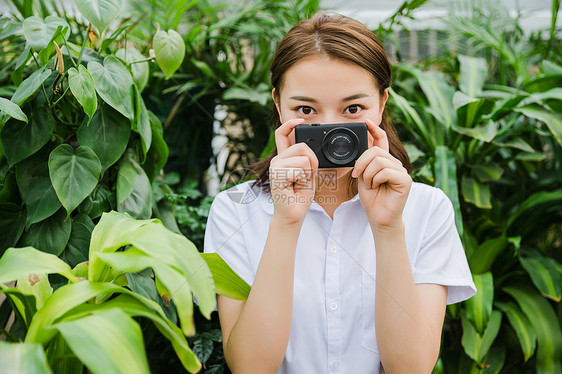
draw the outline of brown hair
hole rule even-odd
[[[301,21],[292,28],[279,43],[270,68],[272,85],[278,95],[283,84],[286,72],[298,62],[308,57],[321,55],[358,66],[368,71],[375,80],[381,97],[390,85],[391,79],[391,67],[381,42],[372,31],[360,22],[348,17],[333,13],[318,13],[309,19]],[[410,174],[411,166],[408,155],[387,118],[385,110],[380,126],[387,134],[391,154],[400,160]],[[252,165],[252,169],[258,176],[256,184],[269,191],[269,166],[272,158],[278,154],[276,148],[271,155],[262,161]],[[279,114],[274,102],[273,109],[274,120],[276,129],[281,125]],[[353,195],[357,192],[356,179],[351,180],[355,183],[349,188]]]

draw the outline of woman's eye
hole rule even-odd
[[[350,106],[346,108],[345,112],[349,114],[356,114],[360,112],[363,108],[362,106],[358,105],[350,105]]]
[[[298,107],[297,109],[301,114],[308,115],[312,114],[316,111],[311,107],[307,106],[300,106],[302,107]]]

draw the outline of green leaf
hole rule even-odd
[[[31,246],[47,253],[51,253],[57,256],[61,254],[68,242],[71,231],[71,221],[66,219],[63,208],[59,210],[59,211],[50,217],[40,222],[34,224],[25,232],[20,241],[21,245]]]
[[[25,202],[27,210],[27,214],[26,227],[28,228],[33,224],[41,221],[50,217],[60,209],[61,204],[52,185],[49,175],[30,178],[29,188]]]
[[[61,258],[73,268],[78,265],[78,264],[88,260],[89,247],[92,230],[84,223],[73,220],[71,232],[67,246],[62,254]]]
[[[45,81],[51,74],[51,70],[46,68],[46,66],[42,66],[40,69],[35,71],[20,84],[12,96],[10,100],[20,106],[30,97],[38,90]]]
[[[562,113],[547,110],[540,106],[536,104],[532,104],[523,107],[517,108],[514,110],[524,114],[525,116],[536,119],[545,123],[559,144],[562,145]]]
[[[8,296],[13,303],[13,307],[9,307],[16,315],[19,321],[27,328],[29,327],[33,318],[37,311],[36,306],[36,301],[34,296],[25,294],[17,288],[13,287],[8,287],[1,283],[0,284],[0,294],[4,294]]]
[[[23,32],[27,41],[34,50],[38,52],[46,48],[56,35],[59,28],[63,29],[66,28],[65,33],[65,39],[70,35],[70,29],[65,19],[52,15],[46,17],[44,20],[37,16],[32,16],[24,19],[23,24]]]
[[[481,182],[490,182],[499,180],[503,174],[504,171],[502,167],[495,165],[486,165],[476,165],[471,168],[472,172],[477,179]]]
[[[139,133],[141,140],[142,149],[143,153],[143,158],[141,163],[144,163],[146,156],[151,144],[152,138],[152,133],[150,121],[148,113],[143,99],[137,87],[135,85],[134,89],[135,101],[135,118],[132,124],[132,130]]]
[[[98,30],[100,35],[104,32],[107,27],[119,16],[122,6],[121,0],[74,0],[76,7],[85,18]]]
[[[17,120],[22,121],[28,123],[28,119],[24,112],[23,112],[19,106],[7,99],[0,97],[0,111]]]
[[[142,333],[139,325],[130,317],[119,309],[110,309],[112,310],[96,311],[92,315],[77,319],[66,321],[53,325],[63,336],[70,348],[83,363],[87,366],[90,371],[100,373],[122,373],[126,372],[143,373],[150,373],[144,346]]]
[[[458,90],[453,97],[453,105],[456,111],[457,120],[458,126],[453,125],[453,128],[457,127],[462,129],[465,128],[473,128],[475,125],[480,123],[483,116],[491,111],[494,105],[493,101],[485,99],[475,99],[467,96]],[[487,122],[491,124],[491,121]]]
[[[166,163],[168,159],[169,153],[169,149],[167,144],[163,136],[163,131],[161,123],[159,119],[150,111],[148,111],[152,134],[152,138],[150,151],[154,152],[156,161],[159,168],[163,168]]]
[[[68,70],[69,84],[72,94],[76,97],[77,101],[81,104],[89,118],[88,125],[97,108],[97,98],[93,79],[89,72],[83,65],[79,65],[78,70],[71,68]]]
[[[152,211],[152,191],[150,182],[143,169],[134,161],[130,159],[123,159],[120,164],[117,182],[117,210],[120,212],[125,212],[137,219],[147,219],[151,217]]]
[[[55,121],[51,115],[50,110],[46,107],[35,108],[31,113],[29,123],[26,125],[16,121],[8,121],[2,130],[1,135],[2,144],[6,159],[11,166],[24,159],[32,155],[44,146],[49,140],[54,129]]]
[[[455,211],[455,221],[458,232],[462,237],[463,228],[458,192],[456,169],[456,158],[454,152],[445,146],[437,146],[435,152],[435,187],[439,188],[448,196],[452,203]]]
[[[110,210],[114,206],[116,206],[115,201],[115,193],[112,193],[106,185],[102,184],[98,184],[98,185],[94,190],[78,207],[79,211],[86,214],[93,219],[100,217],[103,213]]]
[[[484,125],[470,128],[462,127],[454,125],[451,127],[454,131],[472,138],[480,140],[488,143],[492,141],[498,132],[497,124],[493,121],[489,120]]]
[[[16,86],[20,86],[22,82],[22,78],[23,72],[28,62],[32,55],[31,52],[31,47],[27,42],[25,49],[22,53],[18,58],[12,72],[12,80]],[[45,67],[43,65],[43,70]]]
[[[243,100],[260,104],[262,106],[266,106],[267,103],[271,96],[271,92],[261,92],[253,88],[230,87],[223,93],[222,98],[224,100]]]
[[[466,354],[475,361],[480,364],[483,364],[483,360],[488,352],[500,329],[502,316],[501,312],[494,310],[491,315],[483,335],[480,335],[475,329],[468,319],[463,313],[461,316],[461,321],[463,332],[461,343]]]
[[[212,340],[206,339],[201,337],[195,340],[193,348],[193,352],[197,355],[200,361],[204,364],[208,360],[212,353],[214,348]]]
[[[103,65],[96,61],[92,61],[88,63],[88,69],[95,83],[95,88],[97,92],[103,100],[130,120],[134,120],[134,103],[133,80],[131,74],[117,58],[113,56],[109,56],[104,59]]]
[[[108,37],[104,38],[102,42],[100,47],[99,52],[104,52],[106,48],[112,44],[123,32],[132,26],[131,24],[126,24],[121,26],[116,30]],[[116,56],[120,58],[122,57],[118,56]]]
[[[397,106],[402,112],[406,118],[407,122],[414,125],[416,131],[412,131],[415,134],[419,132],[422,136],[424,141],[429,144],[432,149],[435,147],[435,139],[429,133],[427,128],[427,124],[423,121],[417,112],[407,100],[403,97],[398,94],[389,86],[388,91],[390,94],[390,98],[392,98]],[[273,141],[273,146],[275,146],[274,137],[272,137]],[[274,135],[273,131],[271,135]]]
[[[208,64],[203,61],[193,58],[189,61],[207,77],[213,80],[214,80],[218,79]]]
[[[562,205],[562,189],[556,189],[552,191],[543,191],[535,193],[525,200],[515,211],[510,214],[507,222],[507,226],[510,232],[517,232],[520,236],[534,227],[532,224],[544,224],[543,221],[551,222],[552,218],[560,215],[560,208]]]
[[[53,290],[48,279],[47,274],[41,273],[29,273],[31,274],[26,274],[17,279],[16,283],[17,285],[16,287],[25,294],[32,295],[35,297],[36,307],[37,310],[41,309],[45,303],[52,294]]]
[[[9,248],[0,259],[0,283],[5,283],[13,281],[31,273],[46,274],[51,274],[58,273],[70,280],[76,280],[69,266],[55,255],[43,252],[31,247],[25,247],[21,248]]]
[[[25,228],[26,215],[21,207],[12,203],[0,203],[0,258],[6,248],[16,245]]]
[[[80,146],[75,150],[69,144],[61,144],[50,153],[49,160],[49,170],[50,176],[53,186],[60,201],[67,211],[67,217],[93,190],[96,186],[101,172],[101,165],[98,158],[92,149],[86,146]]]
[[[127,146],[129,140],[131,129],[130,122],[118,112],[108,105],[104,105],[97,110],[90,123],[83,122],[77,131],[77,137],[80,145],[90,147],[100,160],[102,167],[101,175],[122,156]]]
[[[561,292],[561,286],[562,282],[560,274],[557,268],[557,264],[556,260],[550,258],[546,258],[541,255],[536,255],[525,258],[521,256],[519,259],[523,267],[530,276],[534,284],[543,296],[560,303],[562,297]]]
[[[508,239],[504,236],[500,236],[500,237],[487,240],[475,249],[471,254],[467,256],[470,266],[470,268],[473,274],[481,274],[489,271],[494,261],[500,253],[502,253],[509,243]]]
[[[6,373],[53,373],[47,362],[46,356],[42,346],[40,344],[30,343],[9,343],[0,341],[0,362],[2,362],[2,370]]]
[[[518,338],[524,357],[525,362],[534,354],[536,347],[536,343],[537,337],[533,327],[529,320],[517,305],[513,302],[503,303],[499,302],[496,303],[497,307],[505,313]]]
[[[153,41],[153,45],[156,61],[168,80],[174,72],[180,67],[185,55],[185,45],[180,34],[173,30],[169,30],[168,32],[161,30],[154,35]]]
[[[234,272],[226,262],[222,259],[218,253],[206,253],[201,255],[206,262],[213,276],[216,293],[232,299],[241,300],[247,300],[251,287],[239,276]]]
[[[458,58],[460,65],[459,87],[462,92],[471,97],[476,97],[481,95],[483,86],[486,79],[487,71],[486,61],[484,58],[459,55]]]
[[[490,316],[492,313],[492,307],[494,296],[494,285],[491,271],[486,273],[473,275],[473,279],[477,290],[478,290],[477,294],[471,298],[465,301],[466,311],[466,316],[476,329],[477,332],[481,335],[483,334],[489,321]]]
[[[512,296],[528,319],[536,334],[538,344],[536,362],[536,371],[539,374],[554,373],[562,373],[562,332],[560,328],[560,323],[553,309],[549,303],[533,289],[529,287],[504,287],[504,291]]]
[[[464,200],[475,205],[476,207],[484,209],[491,209],[492,207],[490,196],[490,188],[489,184],[482,184],[476,180],[468,177],[463,177],[462,179],[461,188]]]
[[[148,82],[149,76],[149,65],[147,61],[132,63],[133,62],[147,59],[135,48],[130,46],[126,48],[121,48],[115,52],[115,56],[123,60],[130,65],[134,83],[135,83],[139,91],[142,92],[146,86]]]

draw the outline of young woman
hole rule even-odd
[[[335,14],[319,14],[293,27],[279,44],[271,68],[276,127],[276,153],[256,167],[257,181],[244,183],[217,195],[210,211],[205,239],[205,251],[217,253],[253,287],[246,302],[217,296],[226,360],[233,373],[430,373],[437,360],[446,305],[467,299],[476,292],[455,224],[452,205],[443,192],[436,188],[412,182],[408,156],[385,117],[384,111],[391,79],[391,69],[382,45],[372,32],[355,20]],[[350,168],[319,169],[316,154],[304,143],[294,143],[294,128],[303,123],[330,123],[365,122],[368,129],[369,147]]]

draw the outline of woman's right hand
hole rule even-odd
[[[304,119],[291,119],[280,126],[275,132],[275,138],[278,154],[271,161],[269,171],[270,188],[276,215],[285,222],[290,224],[302,222],[313,200],[315,191],[315,179],[318,168],[318,159],[314,153],[307,144],[303,143],[292,144],[290,135],[296,126],[303,123]]]

